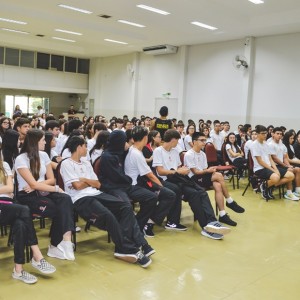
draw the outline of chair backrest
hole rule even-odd
[[[205,144],[204,150],[205,154],[206,154],[208,166],[218,165],[217,164],[217,152],[213,144],[209,142]]]
[[[254,164],[252,156],[251,151],[248,152],[248,157],[247,164],[249,172],[249,175],[252,175],[253,174],[253,170]]]

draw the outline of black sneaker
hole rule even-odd
[[[234,201],[230,203],[226,202],[226,206],[228,207],[234,211],[238,213],[242,213],[246,210],[245,209],[238,205],[237,202]],[[227,222],[226,224],[228,224]]]
[[[179,224],[181,223],[178,224],[167,222],[166,226],[165,224],[165,229],[171,230],[182,231],[186,231],[187,229],[187,227],[183,225]]]
[[[148,244],[146,244],[142,246],[142,250],[144,255],[148,257],[157,252]]]
[[[153,230],[154,224],[150,223],[147,223],[144,227],[143,231],[144,235],[144,236],[149,237],[151,238],[155,236],[153,232]]]
[[[273,194],[274,187],[270,187],[269,189],[268,187],[268,195],[270,199],[275,199],[274,195]]]
[[[152,260],[148,257],[141,252],[143,251],[140,251],[136,253],[137,261],[137,262],[141,267],[145,268],[149,266],[152,262]]]
[[[270,198],[268,192],[267,182],[265,181],[263,181],[260,186],[261,193],[263,198],[264,199],[268,201]]]
[[[231,220],[228,214],[225,214],[225,215],[221,217],[220,215],[219,217],[219,221],[228,225],[232,226],[236,226],[237,224],[235,221]]]

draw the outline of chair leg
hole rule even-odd
[[[249,180],[247,185],[243,193],[242,192],[242,196],[244,196],[246,192],[250,185],[250,180]]]
[[[111,238],[109,233],[107,233],[108,244],[109,243],[111,243]]]

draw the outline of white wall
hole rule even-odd
[[[254,124],[274,125],[279,126],[283,125],[289,128],[300,129],[299,117],[300,113],[300,33],[265,37],[256,39],[255,75],[254,79],[253,98],[251,104],[251,122]]]

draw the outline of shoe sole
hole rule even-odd
[[[183,229],[174,228],[166,227],[164,228],[168,230],[181,231],[187,231],[187,228]]]
[[[143,231],[144,237],[153,238],[154,238],[155,235],[154,234],[152,235],[147,235],[145,231]]]
[[[231,229],[226,227],[217,227],[208,225],[203,228],[207,231],[207,232],[220,234],[223,235],[227,234],[231,232]]]
[[[299,201],[299,199],[292,199],[286,196],[284,196],[285,199],[293,201]]]
[[[51,274],[55,272],[56,270],[57,269],[47,271],[43,270],[32,264],[31,264],[33,268],[37,269],[38,271],[44,274]]]
[[[237,226],[237,223],[227,223],[221,220],[218,221],[220,222],[227,225],[232,226]]]
[[[63,248],[63,247],[60,246],[62,245],[57,245],[57,247],[63,254],[66,260],[74,261],[75,260],[75,256],[73,259],[73,257],[69,258],[67,257]]]
[[[115,252],[114,257],[129,263],[136,263],[137,261],[137,257],[134,255],[126,255],[116,254]]]
[[[148,253],[144,253],[145,256],[149,257],[157,252],[153,249],[154,250],[149,251]]]
[[[213,237],[209,235],[207,235],[201,231],[201,235],[208,238],[215,240],[222,240],[223,238],[223,236],[219,238]]]
[[[149,261],[147,263],[143,265],[139,264],[141,267],[146,268],[152,263],[152,261],[150,258]]]
[[[22,279],[22,278],[15,276],[13,275],[15,274],[12,274],[12,278],[18,280],[19,280],[27,284],[33,284],[37,282],[39,280],[37,279],[34,281],[27,281]]]
[[[52,254],[48,252],[47,251],[47,256],[53,258],[61,259],[62,260],[66,260],[66,258],[64,256],[62,257],[57,256]]]

